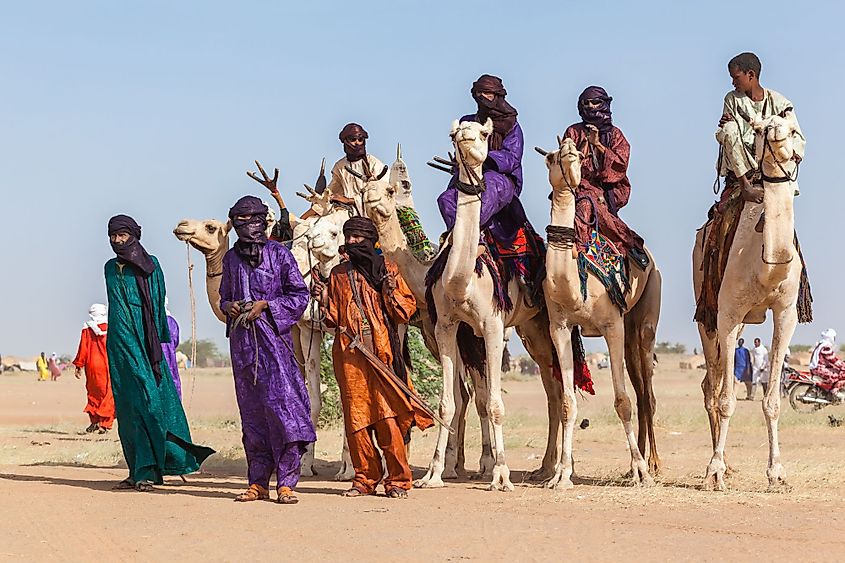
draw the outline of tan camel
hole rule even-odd
[[[403,162],[398,168],[397,163],[401,161],[401,152],[397,150],[397,161],[391,171],[391,181],[385,186],[375,183],[367,184],[364,196],[366,213],[375,223],[379,231],[380,245],[386,256],[397,264],[402,274],[416,298],[419,315],[419,326],[429,349],[436,358],[441,357],[434,339],[434,328],[427,310],[425,295],[425,276],[433,261],[422,259],[413,253],[398,217],[397,208],[413,206],[410,180]],[[541,369],[541,377],[549,402],[549,429],[547,446],[541,469],[531,474],[531,479],[547,479],[553,474],[557,458],[556,447],[560,425],[559,385],[552,375],[553,353],[546,314],[541,313],[515,327],[526,349]],[[455,414],[450,425],[458,431],[448,435],[445,451],[436,448],[428,473],[414,484],[421,487],[443,487],[443,479],[452,479],[464,473],[464,454],[465,416],[470,396],[462,377],[456,377],[452,391],[455,402]],[[473,478],[483,478],[491,476],[494,462],[487,403],[486,382],[484,378],[474,379],[475,405],[481,422],[482,448],[479,471]],[[460,374],[464,371],[460,358],[456,358],[455,368]],[[394,175],[393,171],[400,169],[403,173]],[[470,370],[469,376],[479,375]]]
[[[585,336],[603,336],[608,347],[616,412],[622,422],[631,457],[631,473],[635,483],[653,484],[644,456],[647,443],[650,447],[649,463],[656,472],[660,465],[654,439],[653,420],[655,401],[652,389],[653,353],[661,299],[661,276],[651,257],[649,266],[645,270],[629,267],[630,289],[626,296],[626,310],[624,315],[611,299],[602,283],[592,275],[587,276],[586,299],[582,295],[575,241],[576,193],[581,181],[581,154],[571,138],[560,140],[558,151],[545,154],[550,183],[553,189],[544,292],[551,323],[550,330],[562,369],[563,393],[561,416],[563,427],[562,447],[554,475],[546,482],[549,488],[572,488],[572,441],[577,412],[571,345],[571,330],[578,325]],[[639,443],[634,435],[631,403],[625,384],[623,358],[638,399]]]
[[[702,383],[705,405],[709,418],[713,451],[705,476],[705,488],[725,489],[725,450],[730,419],[737,405],[734,384],[734,349],[745,324],[761,324],[768,309],[772,311],[774,328],[770,356],[769,386],[762,406],[768,429],[769,453],[767,476],[771,487],[785,483],[785,472],[781,463],[778,436],[778,420],[780,412],[779,384],[784,356],[798,321],[797,305],[802,265],[795,247],[793,200],[797,185],[797,164],[793,159],[797,143],[803,142],[795,137],[796,126],[794,120],[773,116],[753,124],[756,134],[756,155],[762,155],[760,166],[763,176],[764,195],[762,204],[745,202],[731,248],[718,298],[718,315],[716,333],[708,333],[700,323],[699,330],[706,360],[707,373]],[[697,233],[693,257],[693,281],[696,299],[700,296],[703,280],[703,242],[707,234],[705,228]],[[755,230],[762,212],[766,215],[761,234]]]

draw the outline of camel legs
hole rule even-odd
[[[501,364],[504,345],[504,323],[500,317],[495,316],[486,320],[483,327],[487,367],[487,380],[489,384],[488,397],[488,411],[493,432],[493,445],[495,454],[495,464],[493,468],[493,478],[490,485],[490,490],[511,491],[515,488],[509,479],[509,470],[505,458],[505,447],[503,433],[503,424],[505,413],[501,384]]]
[[[547,444],[541,467],[529,475],[529,480],[546,481],[555,475],[558,458],[558,444],[561,421],[561,404],[560,385],[554,376],[552,366],[554,362],[555,347],[550,334],[549,318],[547,313],[541,313],[516,328],[517,332],[530,356],[538,364],[545,393],[547,398],[548,418],[549,422],[547,436]]]
[[[475,394],[474,400],[479,418],[482,442],[482,449],[479,461],[479,469],[477,473],[471,476],[471,479],[482,479],[492,475],[495,463],[492,441],[491,424],[488,401],[489,393],[488,379],[486,375],[474,370],[467,370],[467,373],[472,377]]]
[[[563,432],[563,441],[554,469],[554,473],[546,483],[546,488],[565,489],[573,487],[571,476],[573,471],[572,462],[572,449],[574,429],[577,413],[577,400],[574,387],[574,376],[571,339],[571,330],[563,318],[559,306],[553,304],[551,315],[555,320],[550,327],[550,332],[561,367],[562,386],[562,401],[558,401],[561,406],[560,413],[558,417],[562,422]]]
[[[458,322],[451,319],[442,318],[435,327],[435,334],[440,354],[443,378],[443,383],[440,400],[439,413],[442,419],[454,425],[458,422],[455,418],[456,411],[454,394],[455,390],[455,380],[457,373],[455,362],[458,353],[456,340],[457,336]],[[434,454],[427,473],[413,484],[417,487],[426,488],[443,487],[442,475],[445,467],[445,453],[449,437],[449,431],[441,425],[438,430],[438,437]]]
[[[617,323],[604,327],[603,335],[607,343],[610,356],[610,364],[614,396],[614,405],[616,412],[622,423],[631,456],[631,473],[634,484],[653,485],[654,481],[648,472],[647,464],[639,449],[633,428],[632,417],[632,404],[626,388],[623,370],[624,352],[624,324],[621,317]]]
[[[656,475],[660,469],[660,460],[654,435],[654,415],[656,407],[656,401],[653,390],[653,372],[654,368],[653,357],[656,332],[659,317],[662,280],[658,269],[652,269],[644,292],[635,306],[625,317],[625,354],[628,373],[637,397],[638,431],[638,448],[645,457],[648,445],[648,465],[652,474]]]
[[[725,461],[725,450],[730,419],[735,410],[736,404],[735,387],[733,383],[734,359],[733,351],[740,331],[742,327],[741,320],[745,313],[740,318],[728,317],[728,312],[721,312],[717,328],[717,347],[719,359],[716,372],[711,379],[712,388],[719,390],[716,408],[718,416],[718,433],[712,456],[706,471],[704,487],[708,489],[725,490],[724,478],[727,467]],[[736,310],[731,312],[737,314]]]
[[[701,384],[704,401],[704,407],[708,415],[711,437],[711,447],[715,450],[717,444],[719,431],[719,416],[716,398],[721,390],[721,378],[718,371],[718,364],[717,343],[714,335],[709,335],[702,324],[698,325],[703,354],[705,358],[706,372]]]
[[[762,403],[763,412],[766,419],[769,443],[769,455],[767,473],[770,487],[785,484],[786,475],[780,460],[780,453],[778,437],[778,423],[781,403],[780,388],[780,380],[786,349],[797,325],[797,311],[795,305],[789,305],[774,314],[774,329],[770,359],[769,384]]]
[[[305,381],[311,407],[311,422],[317,429],[322,403],[320,389],[320,355],[322,336],[322,332],[318,330],[313,330],[309,327],[299,327],[298,339],[303,359]],[[314,451],[315,443],[310,443],[302,457],[301,466],[301,476],[307,476],[317,475],[314,469]]]
[[[465,436],[466,420],[466,414],[469,402],[469,394],[466,389],[464,381],[460,376],[454,378],[454,395],[456,403],[456,415],[454,421],[458,426],[453,426],[455,433],[449,435],[445,455],[443,479],[457,479],[459,472],[464,473],[464,463],[463,448]]]

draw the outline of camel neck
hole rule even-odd
[[[377,224],[379,232],[379,240],[380,246],[386,257],[397,265],[400,273],[408,285],[417,300],[418,306],[425,303],[425,277],[429,266],[416,258],[408,244],[399,222],[398,217],[394,211],[388,220]]]
[[[566,305],[572,309],[576,309],[582,302],[580,286],[581,282],[576,259],[574,246],[555,244],[550,243],[547,250],[546,263],[547,274],[546,291],[555,302]],[[551,215],[551,226],[575,229],[575,196],[567,187],[553,188]]]

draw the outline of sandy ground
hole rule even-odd
[[[845,549],[842,502],[845,497],[845,428],[830,428],[826,415],[845,416],[845,408],[829,409],[813,415],[798,415],[785,406],[781,426],[781,445],[790,488],[775,493],[765,490],[766,434],[759,402],[740,402],[731,428],[729,462],[735,470],[725,494],[699,490],[709,452],[709,435],[698,386],[702,372],[678,370],[678,357],[662,358],[655,385],[658,398],[658,444],[665,466],[655,488],[630,487],[623,478],[629,462],[623,435],[612,408],[608,370],[596,372],[598,395],[580,401],[578,416],[590,419],[589,429],[576,431],[575,458],[581,480],[571,491],[553,492],[523,481],[525,472],[538,468],[545,447],[546,411],[539,380],[506,381],[506,444],[516,490],[510,494],[485,491],[483,483],[462,479],[437,490],[414,490],[407,502],[378,497],[347,499],[337,496],[347,485],[331,480],[342,443],[339,429],[321,430],[317,447],[320,476],[300,482],[300,504],[290,507],[268,502],[235,504],[231,497],[244,488],[245,469],[231,379],[222,371],[201,371],[183,381],[186,408],[196,442],[213,446],[219,453],[185,483],[173,478],[152,494],[111,491],[112,486],[126,475],[116,435],[85,436],[84,385],[68,373],[56,383],[38,383],[32,374],[0,377],[0,559],[19,560],[202,560],[206,561],[324,559],[439,561],[450,560],[612,560],[627,556],[639,560],[841,560]],[[433,449],[435,433],[415,434],[412,460],[416,474],[422,474]],[[472,417],[468,441],[468,470],[477,467],[480,445],[477,420]]]

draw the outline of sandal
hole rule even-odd
[[[99,427],[97,423],[92,423],[85,429],[85,433],[92,433],[98,430]]]
[[[149,481],[139,481],[135,483],[135,490],[139,492],[151,492],[154,490],[153,483]]]
[[[283,486],[278,489],[278,496],[277,503],[282,504],[296,504],[299,502],[293,491],[290,487]]]
[[[262,500],[269,500],[269,490],[262,487],[256,484],[251,484],[245,492],[238,495],[233,499],[237,502],[248,502]]]
[[[126,490],[135,489],[136,484],[131,478],[127,478],[117,484],[112,488],[115,490]]]
[[[108,433],[110,430],[109,428],[99,427],[98,428],[97,433],[101,435],[104,434]]]
[[[344,497],[352,498],[356,497],[365,496],[365,493],[354,487],[353,487],[340,494]]]
[[[393,488],[386,492],[386,497],[394,499],[408,499],[408,493],[406,490],[398,488]]]

